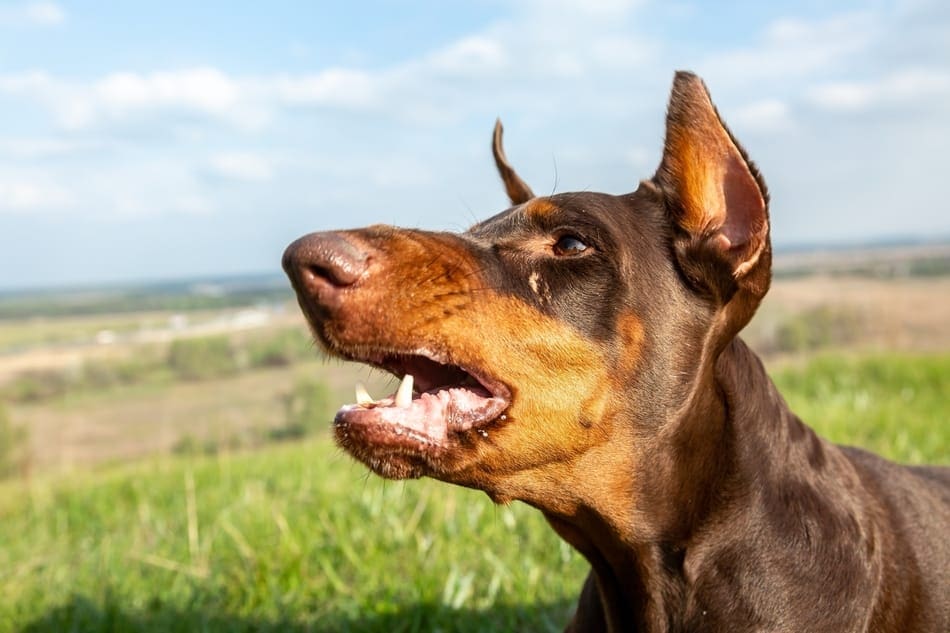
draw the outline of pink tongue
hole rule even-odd
[[[504,401],[466,388],[453,388],[426,392],[413,399],[409,407],[395,407],[393,398],[388,398],[371,407],[345,405],[337,415],[338,419],[356,423],[373,423],[392,426],[396,434],[406,433],[421,440],[439,443],[447,439],[449,429],[460,431],[468,430],[477,422],[499,415],[504,406]]]

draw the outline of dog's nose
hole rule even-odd
[[[282,265],[298,292],[305,290],[316,292],[322,288],[341,289],[352,285],[364,274],[368,264],[368,254],[349,241],[342,234],[331,232],[311,233],[289,244],[283,255]]]

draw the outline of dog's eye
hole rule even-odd
[[[565,235],[560,237],[554,245],[553,250],[555,254],[560,257],[569,256],[575,256],[580,254],[587,250],[588,246],[578,237],[571,235]]]

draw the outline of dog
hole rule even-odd
[[[425,476],[484,491],[498,504],[520,499],[540,510],[557,533],[585,557],[591,567],[567,632],[949,632],[950,628],[950,468],[898,466],[870,453],[825,442],[791,412],[754,353],[738,337],[769,289],[772,257],[767,189],[762,176],[723,122],[700,77],[680,71],[674,77],[660,168],[632,193],[618,196],[589,192],[536,196],[511,166],[503,150],[501,123],[496,123],[492,151],[512,207],[460,234],[379,227],[305,235],[287,248],[282,262],[317,341],[334,356],[371,365],[403,379],[396,395],[376,401],[359,388],[355,404],[344,406],[334,418],[335,439],[342,448],[383,478],[402,479]]]

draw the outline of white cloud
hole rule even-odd
[[[555,5],[537,0],[515,0],[515,14],[408,60],[370,69],[343,65],[300,74],[238,75],[211,67],[172,69],[152,73],[114,72],[89,82],[74,82],[40,72],[0,78],[0,90],[34,98],[55,114],[60,125],[71,131],[140,124],[176,125],[175,113],[198,115],[254,132],[282,116],[281,109],[298,107],[366,114],[428,126],[455,123],[486,108],[495,113],[506,103],[527,103],[526,98],[539,107],[555,111],[559,100],[569,98],[579,108],[583,102],[597,109],[617,102],[606,95],[573,90],[566,81],[594,84],[601,77],[643,68],[656,56],[656,43],[638,32],[631,20],[643,0],[557,0]]]
[[[79,202],[74,207],[95,219],[110,217],[130,220],[154,217],[185,215],[209,215],[224,207],[222,202],[200,177],[202,169],[206,167],[206,162],[190,160],[180,153],[162,153],[155,152],[130,160],[111,162],[109,171],[87,164],[69,171],[74,180],[69,183]]]
[[[102,143],[84,140],[60,138],[15,138],[11,139],[0,139],[0,156],[7,156],[19,159],[41,159],[53,157],[60,157],[101,147]]]
[[[566,12],[577,15],[604,18],[613,18],[624,15],[645,4],[645,0],[519,0],[521,4],[534,13],[544,13],[558,15],[562,15]]]
[[[13,182],[0,182],[0,212],[24,212],[61,207],[71,202],[71,196],[62,188],[55,184],[36,181],[17,180]]]
[[[253,182],[262,182],[270,180],[273,174],[270,163],[261,156],[246,152],[231,152],[216,155],[211,158],[210,163],[211,168],[216,174],[230,179]]]
[[[868,81],[839,81],[822,83],[810,89],[808,95],[809,101],[822,108],[834,111],[853,111],[866,110],[880,106],[905,104],[940,97],[950,96],[950,71],[941,69],[907,69]]]
[[[51,2],[34,2],[25,6],[24,13],[28,20],[35,24],[50,25],[60,24],[66,20],[66,14],[62,7],[55,3]]]
[[[267,116],[245,99],[245,87],[237,80],[213,67],[197,67],[143,74],[125,72],[110,74],[95,82],[91,87],[72,90],[72,98],[59,105],[61,118],[67,127],[82,128],[102,120],[124,121],[163,112],[191,112],[223,120],[240,127],[254,129],[263,124]]]
[[[208,66],[164,70],[150,73],[114,72],[88,82],[73,81],[40,71],[0,77],[0,91],[31,98],[53,112],[61,127],[73,131],[116,126],[121,129],[144,123],[150,127],[178,125],[180,114],[195,115],[253,132],[281,117],[281,109],[302,107],[373,115],[420,124],[439,125],[455,122],[490,105],[494,112],[506,102],[517,103],[529,98],[540,107],[555,109],[560,98],[570,98],[579,108],[582,101],[596,108],[616,102],[597,94],[573,91],[564,80],[595,83],[597,78],[645,67],[657,50],[649,39],[636,35],[627,18],[639,7],[640,1],[612,0],[591,3],[578,0],[560,0],[555,11],[545,3],[528,0],[521,5],[525,14],[509,21],[500,21],[411,59],[370,70],[353,67],[333,67],[301,74],[239,75]],[[573,17],[567,21],[560,12],[570,12]]]
[[[22,4],[0,7],[0,26],[22,26],[26,25],[53,26],[63,23],[67,15],[60,5],[52,2],[30,2]]]
[[[852,82],[835,82],[819,85],[810,90],[810,98],[813,103],[830,110],[847,110],[862,109],[869,105],[872,98],[872,91],[869,85]]]
[[[61,126],[70,130],[79,130],[113,122],[123,123],[162,114],[193,113],[224,121],[243,129],[258,129],[267,121],[268,113],[247,97],[251,93],[242,82],[213,67],[196,67],[148,73],[117,72],[109,74],[86,84],[55,77],[44,71],[30,71],[0,76],[0,92],[32,99],[53,112]]]
[[[34,70],[23,72],[4,75],[0,75],[0,91],[9,94],[15,95],[38,96],[46,94],[54,86],[54,81],[48,73]]]
[[[429,56],[424,65],[436,72],[461,77],[494,73],[504,69],[508,62],[507,55],[503,44],[496,38],[484,35],[464,37]]]
[[[294,73],[241,74],[210,66],[171,68],[156,72],[110,72],[83,82],[38,71],[0,76],[0,91],[37,105],[68,131],[46,130],[37,134],[105,144],[110,150],[96,167],[52,166],[52,175],[76,196],[74,207],[105,215],[205,214],[248,206],[265,192],[286,209],[321,209],[307,221],[322,221],[327,209],[367,209],[365,219],[401,222],[405,212],[424,225],[452,222],[450,208],[472,220],[502,200],[491,171],[488,137],[494,117],[500,114],[511,129],[510,154],[532,184],[554,181],[552,157],[560,171],[559,189],[627,190],[656,165],[662,142],[662,111],[673,67],[695,68],[703,74],[723,115],[740,138],[792,131],[779,142],[747,144],[774,184],[777,214],[786,202],[815,224],[809,209],[828,209],[824,186],[782,186],[805,170],[784,168],[809,164],[813,173],[827,172],[833,161],[815,150],[816,142],[847,130],[829,130],[822,109],[850,112],[877,108],[881,125],[893,135],[925,126],[907,115],[899,120],[880,105],[903,107],[917,100],[947,99],[949,68],[936,56],[916,57],[930,66],[913,70],[906,58],[888,58],[882,44],[898,39],[939,41],[908,28],[884,9],[834,15],[817,20],[779,19],[742,39],[747,45],[712,49],[689,40],[697,21],[709,18],[705,8],[672,16],[664,7],[655,30],[648,26],[656,15],[636,2],[609,2],[517,0],[512,14],[409,59],[373,65],[369,56],[335,66]],[[0,152],[13,157],[65,156],[75,141],[0,140]],[[886,153],[866,149],[846,164],[860,174]],[[15,197],[8,186],[6,197],[28,203],[39,195],[21,188]],[[223,186],[219,179],[268,184],[260,187]],[[309,167],[288,158],[296,153],[314,162]],[[884,177],[865,188],[884,191]],[[390,196],[380,212],[379,190]],[[841,201],[841,218],[847,217],[849,201]],[[59,178],[74,168],[81,175]],[[452,126],[451,136],[436,128]]]
[[[234,81],[217,69],[203,67],[170,72],[158,72],[146,75],[125,72],[112,74],[97,82],[93,89],[93,95],[105,108],[120,112],[140,108],[170,106],[174,107],[181,106],[209,112],[222,112],[234,105],[238,97],[238,89]]]
[[[847,62],[865,53],[880,35],[883,28],[881,15],[869,12],[859,12],[833,16],[822,20],[809,21],[791,18],[780,19],[771,23],[754,46],[712,55],[699,68],[707,78],[718,83],[747,85],[756,80],[770,80],[787,82],[817,73],[843,69]]]
[[[789,128],[792,124],[788,105],[783,101],[776,99],[763,99],[745,105],[730,113],[729,119],[734,125],[733,130],[737,132],[768,132],[781,131]]]
[[[366,72],[350,69],[332,68],[319,73],[296,76],[286,75],[249,81],[244,83],[263,100],[276,96],[279,101],[289,105],[353,107],[361,108],[376,104],[379,99],[377,77]]]

